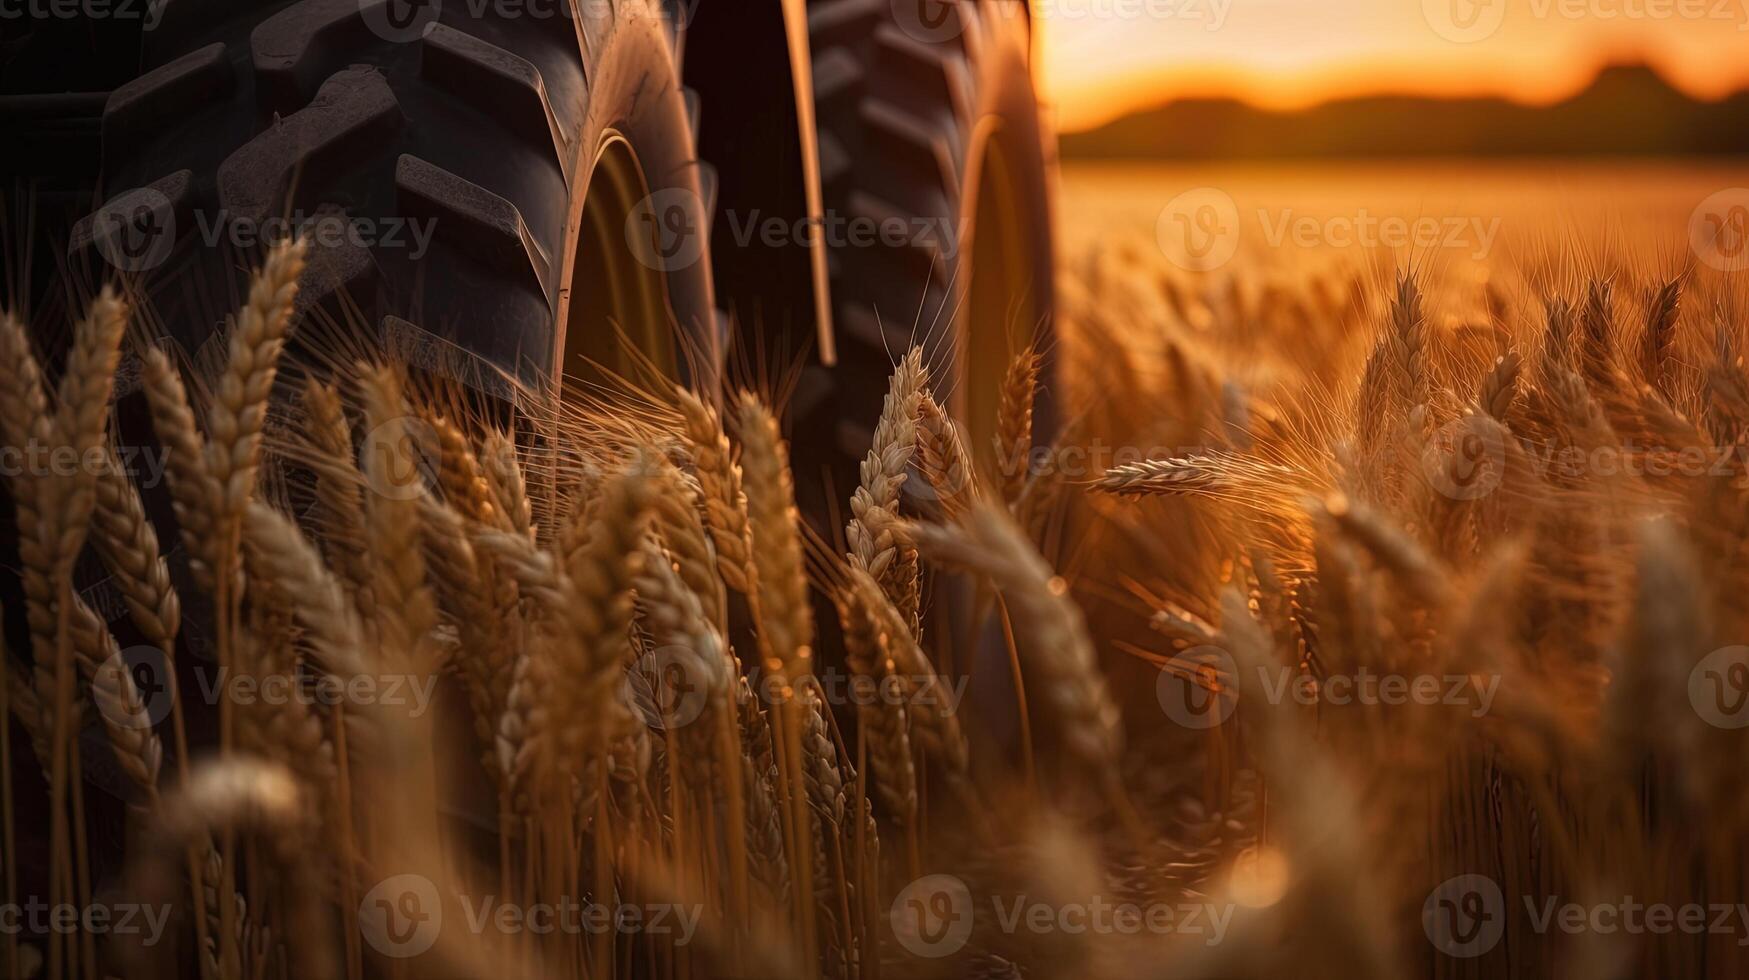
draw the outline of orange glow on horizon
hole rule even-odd
[[[1040,36],[1040,62],[1046,98],[1054,105],[1063,131],[1086,130],[1128,113],[1187,97],[1231,97],[1265,108],[1294,109],[1348,96],[1402,94],[1448,97],[1498,96],[1529,103],[1555,102],[1582,89],[1604,65],[1628,62],[1648,62],[1674,85],[1696,98],[1717,99],[1749,86],[1749,0],[1500,0],[1335,0],[1317,5],[1298,0],[1033,0]],[[1494,31],[1470,43],[1454,42],[1429,23],[1444,2],[1503,10]],[[1705,16],[1627,17],[1619,11],[1704,10]],[[1144,10],[1180,11],[1170,16],[1135,14]]]

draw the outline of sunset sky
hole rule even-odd
[[[1134,109],[1186,95],[1231,95],[1270,107],[1296,107],[1346,95],[1385,91],[1427,94],[1498,94],[1531,102],[1556,100],[1578,90],[1605,61],[1647,59],[1684,90],[1712,98],[1749,85],[1749,0],[1033,0],[1042,27],[1041,50],[1046,91],[1064,130],[1085,129]]]

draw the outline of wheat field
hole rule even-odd
[[[924,351],[902,353],[842,528],[803,522],[775,390],[687,391],[653,377],[629,378],[578,403],[528,391],[510,428],[443,379],[335,355],[316,373],[286,360],[302,247],[264,255],[215,365],[170,357],[124,289],[93,296],[62,364],[44,364],[17,318],[0,319],[0,434],[7,445],[65,447],[87,466],[11,471],[28,646],[4,654],[6,900],[73,910],[76,920],[0,930],[9,977],[1061,977],[1742,976],[1749,803],[1741,777],[1749,631],[1749,377],[1743,280],[1687,256],[1682,234],[1543,225],[1479,260],[1384,248],[1281,248],[1189,272],[1150,249],[1151,228],[1116,246],[1079,238],[1092,198],[1072,185],[1057,339],[1007,364],[994,452],[970,444]],[[164,460],[165,487],[144,486],[112,418],[112,392],[133,370]],[[1040,355],[1058,358],[1062,432],[1033,433]],[[124,612],[107,620],[84,587],[99,564]],[[125,803],[109,807],[91,787],[94,771],[115,772]]]

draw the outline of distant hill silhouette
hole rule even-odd
[[[1613,155],[1712,155],[1749,153],[1749,90],[1712,103],[1693,99],[1670,85],[1651,66],[1634,64],[1605,67],[1587,88],[1567,100],[1548,106],[1531,106],[1499,98],[1444,99],[1412,96],[1370,96],[1333,101],[1299,111],[1276,112],[1224,98],[1185,99],[1130,115],[1087,132],[1066,134],[1061,139],[1063,157],[1085,159],[1165,159],[1450,156]]]

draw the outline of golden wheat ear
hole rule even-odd
[[[980,489],[972,458],[965,445],[960,427],[933,396],[926,393],[920,403],[917,423],[919,468],[935,494],[943,515],[950,520],[958,520],[964,517],[977,498]]]
[[[1672,394],[1670,371],[1680,318],[1684,279],[1679,276],[1664,283],[1651,297],[1640,339],[1639,352],[1640,379],[1667,398]]]
[[[655,486],[649,461],[641,456],[605,483],[587,545],[568,575],[549,552],[538,549],[520,533],[485,535],[481,543],[517,580],[525,594],[544,602],[559,631],[557,642],[537,644],[519,654],[498,731],[501,764],[515,786],[524,787],[558,776],[575,777],[604,753],[608,739],[630,728],[630,710],[618,694],[628,650],[636,582],[641,572]]]
[[[787,449],[774,414],[755,394],[743,393],[737,405],[756,590],[753,604],[766,666],[786,686],[812,671],[813,624],[792,478]]]
[[[434,670],[438,657],[430,638],[439,616],[428,577],[421,537],[419,502],[428,491],[422,471],[429,461],[417,456],[416,435],[421,424],[406,405],[400,376],[389,368],[368,371],[361,382],[369,433],[364,462],[366,489],[366,539],[371,567],[371,594],[377,605],[377,632],[386,653],[419,674]]]
[[[1033,438],[1033,415],[1043,357],[1030,346],[1012,359],[1005,373],[996,423],[997,450],[999,454],[998,471],[1003,499],[1011,511],[1019,502],[1028,480]]]
[[[894,821],[906,828],[914,827],[918,810],[918,786],[907,706],[902,698],[882,698],[883,704],[857,705],[861,737],[867,747],[867,768],[883,808]],[[887,652],[887,639],[864,604],[866,598],[849,589],[837,599],[848,667],[856,675],[880,683],[897,670]]]
[[[1100,670],[1095,649],[1085,618],[1068,593],[1068,586],[1005,513],[984,504],[959,528],[910,523],[904,530],[926,557],[942,565],[969,570],[989,580],[1002,592],[1022,643],[1023,665],[1030,674],[1027,686],[1049,701],[1057,718],[1060,737],[1072,756],[1107,773],[1116,773],[1121,762],[1124,741],[1121,716]]]
[[[889,672],[872,676],[875,683],[882,683],[889,677],[900,681],[910,692],[920,688],[935,691],[946,690],[946,683],[939,675],[934,664],[920,646],[897,608],[893,606],[872,576],[860,569],[852,568],[851,591],[862,615],[867,616],[883,640]],[[965,777],[970,765],[968,745],[956,715],[933,698],[911,698],[912,704],[906,718],[913,737],[954,777]]]
[[[224,578],[234,574],[236,538],[247,504],[255,495],[269,401],[291,323],[299,279],[305,267],[306,244],[298,240],[275,247],[253,279],[230,336],[226,365],[217,380],[207,418],[206,473],[216,492],[209,504],[214,511],[212,523],[220,538],[215,545]]]
[[[145,392],[155,431],[166,452],[166,474],[171,492],[173,509],[196,581],[210,591],[214,585],[213,568],[216,544],[214,516],[219,510],[220,487],[205,466],[206,438],[199,428],[182,377],[161,350],[154,348],[145,355]]]
[[[130,315],[126,304],[107,287],[92,304],[86,317],[77,325],[74,341],[58,391],[53,427],[57,437],[84,459],[104,446],[121,344]],[[68,511],[64,519],[71,524],[82,525],[88,520],[95,501],[92,495],[98,472],[83,466],[66,494]]]
[[[742,470],[734,455],[717,412],[686,388],[677,388],[677,398],[683,422],[682,437],[703,497],[707,525],[716,547],[718,572],[729,588],[744,595],[752,596],[754,569]]]

